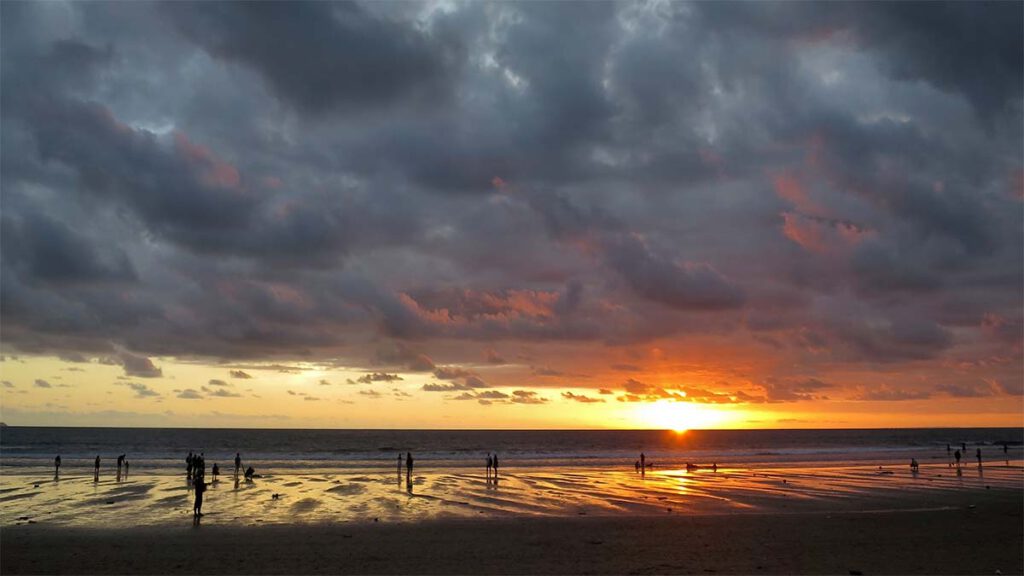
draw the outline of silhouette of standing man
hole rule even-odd
[[[492,457],[492,463],[494,478],[497,482],[499,464],[496,452]]]
[[[645,459],[645,454],[641,451],[640,458],[640,470],[642,475],[645,475],[646,466]]]
[[[95,459],[94,472],[94,481],[98,481],[98,477],[100,468],[100,457],[98,454]]]
[[[207,485],[202,476],[198,476],[195,481],[195,492],[194,515],[197,518],[203,516],[201,511],[203,503],[203,496],[206,489]]]
[[[61,464],[61,456],[57,455],[55,458],[54,462],[55,466],[55,478],[59,476],[59,471]]]
[[[237,479],[241,465],[240,453],[235,452],[237,453],[236,454],[234,461],[235,467],[235,474],[234,472],[236,479]]]
[[[407,469],[406,478],[407,488],[411,493],[412,487],[412,480],[411,476],[413,469],[414,464],[414,460],[410,451],[406,456],[406,471]]]

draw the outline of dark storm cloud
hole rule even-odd
[[[406,22],[397,22],[373,13],[357,3],[300,2],[296,3],[186,3],[170,2],[161,6],[182,33],[213,56],[251,67],[264,77],[276,93],[289,103],[306,112],[317,113],[338,109],[346,111],[389,106],[407,99],[437,99],[447,92],[462,55],[460,47],[429,36]]]
[[[151,359],[145,357],[132,354],[126,352],[121,354],[119,358],[124,369],[125,375],[147,378],[157,378],[162,377],[162,370],[154,365]]]
[[[693,387],[665,388],[634,383],[618,399],[724,402],[802,401],[830,396],[902,400],[903,387],[835,390],[828,372],[842,362],[869,368],[956,361],[996,395],[1017,392],[1006,375],[1020,364],[1024,229],[1020,208],[1022,59],[1020,3],[467,3],[432,9],[417,3],[228,3],[106,4],[7,3],[2,21],[0,150],[3,155],[0,298],[5,346],[35,353],[114,358],[128,376],[160,377],[149,356],[325,361],[371,374],[433,373],[442,381],[423,389],[471,392],[503,381],[489,372],[546,367],[568,374],[582,370],[556,362],[563,350],[545,347],[520,365],[511,351],[523,343],[548,342],[594,355],[640,343],[748,342],[738,356],[771,350],[779,373],[756,375],[765,395]],[[960,381],[906,394],[971,394]],[[642,372],[642,360],[601,360],[592,364]],[[480,402],[528,401],[472,395]]]

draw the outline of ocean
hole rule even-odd
[[[488,452],[497,452],[503,467],[580,467],[631,466],[641,452],[658,466],[680,466],[688,462],[704,464],[794,466],[841,462],[891,462],[911,459],[945,461],[947,443],[955,449],[963,443],[969,447],[966,459],[973,459],[977,448],[996,459],[1002,453],[1002,443],[1008,443],[1017,458],[1024,438],[1024,428],[756,430],[693,430],[681,433],[661,430],[313,430],[287,429],[171,429],[29,427],[4,427],[0,432],[0,469],[10,472],[52,468],[54,456],[61,455],[64,471],[92,470],[94,458],[99,454],[107,468],[119,454],[126,454],[133,471],[160,474],[184,473],[187,452],[203,452],[208,465],[218,462],[227,469],[236,452],[260,470],[287,470],[386,469],[394,467],[400,453],[412,452],[419,467],[457,468],[482,466]]]

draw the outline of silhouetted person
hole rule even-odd
[[[717,472],[717,463],[713,463],[712,467],[712,471],[715,472]]]
[[[406,471],[407,483],[411,484],[411,476],[413,469],[414,464],[414,460],[410,451],[406,455]]]
[[[956,464],[957,469],[959,470],[960,466],[961,454],[960,450],[956,450],[954,453],[954,456]]]
[[[490,453],[488,453],[486,459],[486,469],[487,479],[490,480],[493,464],[492,458]]]
[[[1010,465],[1009,464],[1008,455],[1008,443],[1004,442],[1003,447],[1004,455],[1006,462],[1006,466]],[[58,459],[59,461],[59,457],[58,455]]]
[[[645,454],[641,451],[640,458],[640,466],[641,474],[645,474],[646,469]]]
[[[238,475],[241,467],[241,462],[240,455],[241,454],[236,452],[236,455],[234,460],[235,472],[234,472],[236,479]]]
[[[193,453],[190,451],[187,456],[185,462],[186,460],[186,465],[187,477],[191,479],[193,470],[194,458]]]
[[[401,473],[402,467],[402,455],[400,452],[397,457],[397,474],[400,481],[402,472]]]
[[[203,504],[203,496],[207,486],[203,478],[200,477],[196,479],[194,484],[195,490],[194,515],[196,517],[201,517],[202,515],[201,509]]]
[[[253,467],[251,466],[250,466],[246,469],[245,474],[245,480],[248,481],[252,481],[252,480],[255,475],[255,471]]]
[[[952,467],[953,463],[951,447],[950,444],[947,444],[947,459],[948,467]]]
[[[61,464],[61,456],[57,455],[54,460],[55,470],[55,477],[59,476],[59,471]]]
[[[213,466],[212,471],[212,477],[213,482],[217,482],[217,477],[219,473],[219,467],[217,463],[216,462]]]
[[[498,456],[495,452],[492,457],[492,461],[493,475],[495,482],[498,476],[499,463]]]
[[[910,465],[910,466],[912,473],[916,474],[917,473],[919,469],[919,465],[916,459],[912,458]]]
[[[129,470],[129,463],[126,458],[124,461],[124,478],[127,479]]]
[[[94,476],[94,480],[98,480],[98,478],[100,467],[100,457],[98,454],[95,459],[94,470],[95,471]]]
[[[979,447],[976,451],[976,458],[978,463],[978,467],[981,468],[982,466],[982,457],[980,448]]]

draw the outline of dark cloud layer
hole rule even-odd
[[[391,381],[404,371],[436,376],[423,390],[458,392],[481,402],[540,403],[538,395],[483,396],[495,382],[484,367],[528,373],[515,355],[520,346],[539,343],[574,346],[592,356],[647,343],[672,351],[730,340],[735,357],[777,356],[768,374],[746,375],[746,385],[625,385],[620,401],[789,402],[838,397],[889,401],[1018,393],[1022,348],[1020,287],[1024,279],[1022,88],[1024,71],[1021,3],[466,3],[434,9],[423,3],[175,3],[157,4],[3,4],[0,151],[3,157],[0,286],[5,348],[72,358],[110,358],[134,379],[163,376],[151,357],[310,360],[364,368],[366,383]],[[831,370],[896,371],[959,366],[954,379],[927,385],[897,383],[840,390]],[[211,385],[212,392],[178,389],[179,399],[230,393],[227,386]],[[547,366],[558,358],[543,347],[529,366]],[[614,361],[614,371],[644,371],[642,361]],[[595,397],[567,392],[564,401],[596,401]],[[559,370],[570,380],[585,371]]]

